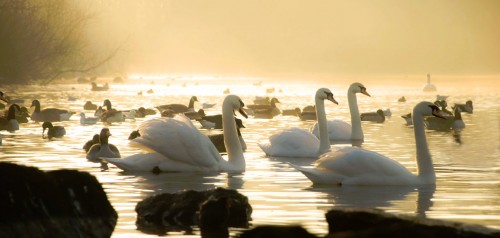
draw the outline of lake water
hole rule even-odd
[[[111,85],[109,92],[90,92],[90,85],[23,86],[22,90],[10,86],[1,89],[13,98],[25,98],[24,106],[29,107],[32,99],[40,99],[42,107],[56,107],[70,109],[77,112],[70,120],[53,124],[66,126],[67,133],[64,138],[50,141],[42,138],[41,123],[21,124],[21,129],[14,133],[2,131],[3,144],[0,148],[0,160],[37,167],[43,170],[72,169],[89,172],[99,179],[119,216],[113,237],[155,237],[136,230],[134,208],[137,202],[154,194],[194,189],[203,190],[218,187],[235,189],[247,196],[253,208],[252,225],[271,224],[301,224],[312,233],[323,235],[327,233],[327,224],[323,216],[332,207],[378,208],[391,213],[404,214],[476,224],[500,229],[500,119],[500,98],[498,88],[484,87],[447,87],[438,92],[443,95],[449,95],[448,104],[463,103],[470,98],[474,103],[474,114],[461,113],[466,126],[461,135],[462,144],[456,142],[451,132],[426,131],[427,136],[437,175],[436,186],[409,187],[403,186],[359,187],[316,187],[303,175],[291,167],[289,163],[307,166],[313,163],[313,159],[297,159],[269,158],[257,147],[257,142],[265,140],[272,134],[284,128],[293,127],[310,128],[314,123],[310,121],[300,121],[297,117],[279,116],[272,119],[245,119],[242,134],[248,146],[245,156],[247,163],[246,173],[238,174],[163,173],[158,175],[150,173],[125,173],[112,165],[105,169],[98,163],[87,162],[81,146],[104,126],[100,123],[83,127],[79,123],[79,114],[83,109],[83,104],[89,100],[101,106],[104,99],[110,99],[114,108],[125,110],[142,106],[147,107],[168,103],[187,103],[192,95],[196,95],[200,102],[194,105],[196,110],[204,102],[217,103],[216,107],[206,110],[207,114],[220,113],[224,88],[230,88],[231,93],[239,95],[246,104],[251,104],[256,95],[265,95],[265,88],[273,86],[277,92],[269,95],[279,97],[281,110],[313,104],[313,95],[318,87],[330,87],[340,105],[326,103],[326,109],[329,119],[342,119],[350,122],[346,93],[348,85],[334,85],[309,83],[279,84],[256,86],[250,83],[229,85],[204,82],[196,85],[191,83],[184,87],[180,84]],[[415,173],[416,169],[413,131],[400,116],[411,111],[414,105],[423,100],[432,101],[436,100],[436,93],[423,93],[420,86],[392,86],[364,84],[372,97],[357,95],[360,112],[390,108],[392,116],[383,123],[362,122],[365,137],[364,148],[376,151],[398,161]],[[109,141],[120,149],[122,157],[139,152],[128,145],[127,135],[144,121],[160,115],[158,114],[108,126],[112,134]],[[197,230],[193,236],[180,233],[168,233],[172,237],[199,237]],[[408,100],[404,103],[398,103],[397,99],[404,95]],[[154,94],[146,94],[147,89],[154,89]],[[206,133],[218,133],[217,131],[201,130]],[[68,100],[68,96],[77,97],[75,101]],[[136,95],[139,90],[143,90],[143,96]],[[90,117],[94,111],[84,111]],[[239,230],[230,230],[233,235]]]

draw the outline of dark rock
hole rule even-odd
[[[235,227],[246,228],[250,219],[252,210],[247,197],[239,193],[235,190],[230,190],[222,188],[218,188],[205,191],[197,191],[189,190],[174,194],[168,193],[161,194],[149,197],[138,203],[135,209],[137,213],[137,218],[136,222],[137,228],[143,232],[148,233],[162,235],[169,231],[191,231],[193,226],[198,226],[199,222],[198,215],[200,210],[200,206],[209,198],[217,199],[224,197],[231,199],[231,205],[229,212],[228,227]]]
[[[8,163],[0,163],[0,209],[3,213],[0,217],[0,237],[110,237],[116,224],[117,214],[109,202],[103,189],[95,177],[86,172],[81,172],[74,170],[61,170],[45,172],[33,167],[29,167]]]
[[[383,237],[387,238],[394,237],[404,237],[411,238],[416,237],[437,238],[450,237],[463,238],[500,237],[499,231],[476,225],[467,225],[462,223],[422,218],[411,216],[395,215],[386,213],[380,210],[372,209],[332,209],[326,215],[326,219],[329,225],[329,237],[357,238],[374,237]]]
[[[317,236],[311,234],[301,226],[275,226],[268,225],[264,226],[259,226],[247,231],[243,232],[238,238],[274,238],[278,237],[295,238],[317,238]]]
[[[230,198],[226,197],[221,197],[217,199],[209,199],[204,202],[201,206],[199,214],[199,226],[201,233],[202,238],[225,238],[229,237],[228,226],[229,221],[230,209],[232,202]]]

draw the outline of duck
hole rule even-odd
[[[268,96],[262,97],[264,96],[255,96],[255,99],[253,101],[254,105],[270,105],[270,98]]]
[[[224,134],[210,134],[212,135],[208,135],[208,136],[211,141],[215,146],[219,152],[219,153],[223,153],[227,152],[225,147],[224,140]],[[247,147],[246,143],[241,134],[240,128],[246,128],[243,124],[241,119],[237,118],[235,118],[235,119],[238,135],[243,152],[245,152],[247,148]]]
[[[269,102],[270,103],[262,104],[256,104],[248,105],[247,108],[249,108],[255,111],[255,110],[266,109],[274,108],[276,107],[276,103],[280,103],[280,102],[277,98],[273,97]]]
[[[317,161],[316,159],[314,168],[306,168],[299,166],[291,165],[296,169],[302,173],[311,181],[315,184],[325,184],[341,186],[348,185],[366,185],[375,186],[398,185],[416,185],[435,184],[436,177],[432,160],[425,134],[424,117],[429,116],[444,118],[441,114],[440,110],[437,106],[430,102],[423,101],[417,104],[412,111],[416,149],[417,174],[414,174],[397,161],[376,152],[357,147],[347,147],[332,151],[322,154]]]
[[[211,103],[206,102],[202,103],[202,108],[205,109],[212,108],[217,104],[215,103]]]
[[[197,111],[192,111],[184,112],[184,115],[189,118],[189,119],[194,120],[202,119],[203,116],[206,116],[204,109],[200,109]]]
[[[138,131],[140,130],[136,130],[132,131],[129,135],[128,140],[132,140],[136,138],[141,136],[140,132]]]
[[[297,107],[293,109],[283,109],[282,111],[282,115],[285,116],[299,116],[301,113],[301,109]]]
[[[437,100],[433,103],[436,105],[439,107],[440,107],[441,111],[444,115],[450,116],[454,114],[446,108],[448,104],[447,103],[445,100]]]
[[[97,123],[100,119],[101,118],[95,117],[86,117],[85,113],[83,112],[81,112],[80,115],[80,125],[92,125]]]
[[[442,116],[447,120],[443,120],[439,118],[431,117],[426,117],[424,122],[425,124],[426,129],[432,130],[443,131],[448,131],[453,128],[455,132],[458,132],[465,127],[465,125],[462,119],[461,114],[461,110],[457,107],[455,107],[454,112],[452,115],[445,113],[441,110]]]
[[[237,129],[234,117],[234,111],[239,111],[240,114],[246,118],[248,117],[242,109],[244,104],[238,95],[227,95],[224,100],[222,106],[222,110],[224,142],[227,150],[227,161],[222,157],[208,137],[200,132],[187,117],[182,114],[178,114],[173,118],[155,118],[144,122],[140,125],[139,130],[141,137],[131,140],[131,144],[149,151],[149,153],[132,155],[123,159],[115,158],[105,158],[104,160],[112,164],[125,171],[189,172],[200,171],[209,172],[233,172],[240,173],[245,171],[245,160],[241,144],[237,133]]]
[[[123,114],[122,111],[119,111],[113,108],[112,107],[111,101],[109,99],[105,99],[103,103],[103,106],[106,106],[106,110],[104,111],[100,117],[102,122],[112,123],[113,122],[122,122],[126,119],[125,118]]]
[[[316,121],[317,120],[317,116],[315,111],[303,111],[297,116],[301,119],[300,120],[304,121],[308,121],[308,120],[312,121]]]
[[[19,124],[16,118],[16,112],[20,110],[20,107],[16,104],[10,104],[9,108],[5,117],[0,117],[0,130],[5,130],[11,132],[13,132],[19,130]]]
[[[94,144],[98,144],[100,139],[99,134],[94,134],[94,135],[91,140],[89,140],[84,144],[82,148],[83,148],[84,151],[85,149],[86,154]]]
[[[99,135],[99,143],[97,144],[92,145],[86,155],[87,160],[92,161],[99,161],[100,159],[107,158],[121,158],[120,152],[116,146],[112,144],[109,144],[108,140],[111,135],[109,128],[102,128]]]
[[[103,110],[102,106],[100,106],[95,110],[94,115],[95,117],[99,117],[100,118],[104,112],[104,108]]]
[[[371,96],[367,91],[366,87],[362,83],[355,82],[350,85],[347,92],[347,96],[348,100],[350,113],[351,117],[351,125],[341,120],[328,120],[328,126],[329,138],[332,143],[341,143],[364,142],[364,136],[361,125],[361,120],[358,107],[356,94],[359,93],[363,94],[369,97]],[[319,138],[318,127],[316,122],[312,129],[312,133]]]
[[[223,94],[230,94],[231,93],[229,88],[227,88],[223,90]]]
[[[460,108],[461,112],[464,112],[472,114],[473,112],[473,102],[471,100],[467,100],[465,104],[455,104],[453,108],[458,107]]]
[[[399,102],[406,102],[406,98],[403,96],[399,98],[398,101]]]
[[[97,110],[98,106],[95,104],[94,104],[90,101],[86,101],[86,102],[83,107],[85,111],[86,110]]]
[[[324,100],[328,100],[338,105],[338,102],[334,99],[333,94],[328,88],[319,88],[315,94],[315,101],[317,118],[320,130],[324,130],[325,133],[319,139],[313,134],[307,130],[295,127],[289,128],[279,132],[270,136],[268,142],[261,142],[257,144],[263,152],[268,156],[279,157],[298,157],[317,158],[318,155],[330,150],[330,143],[327,136],[328,136],[326,124],[327,123]]]
[[[197,102],[198,102],[198,98],[196,96],[192,96],[189,101],[189,102],[188,106],[187,106],[183,104],[168,104],[162,105],[155,107],[161,112],[162,112],[167,109],[173,110],[176,113],[183,113],[189,111],[194,111],[194,103]]]
[[[6,96],[1,90],[0,92],[0,100],[4,101],[5,103],[9,103],[9,101]]]
[[[35,99],[35,100],[32,101],[31,107],[35,107],[34,111],[31,115],[31,120],[35,121],[36,122],[52,122],[67,121],[71,118],[70,117],[75,113],[68,110],[53,108],[46,108],[42,110],[41,109],[41,105],[39,101]]]
[[[464,121],[462,120],[461,111],[460,107],[456,107],[454,110],[454,117],[453,121],[452,126],[451,126],[455,133],[458,133],[466,127]]]
[[[92,82],[91,85],[92,86],[91,91],[106,91],[109,89],[109,85],[110,84],[106,83],[102,86],[98,86],[95,82]]]
[[[19,110],[16,110],[16,119],[20,124],[23,123],[28,123],[29,121],[30,116],[29,112],[27,108],[23,106],[22,108],[21,106]]]
[[[405,120],[405,124],[408,126],[413,125],[412,117],[411,112],[407,114],[400,116]]]
[[[43,128],[42,137],[45,138],[45,131],[47,128],[47,137],[49,140],[53,138],[62,138],[66,133],[66,131],[64,127],[62,126],[52,126],[54,125],[50,122],[43,122],[42,127]]]
[[[276,103],[280,103],[278,99],[273,97],[270,102],[270,105],[249,105],[248,108],[253,110],[253,114],[255,118],[258,118],[271,119],[275,116],[281,114],[281,110],[277,107]]]
[[[360,117],[361,121],[370,121],[374,122],[381,123],[385,121],[385,115],[383,110],[381,109],[379,109],[375,112],[361,113]]]

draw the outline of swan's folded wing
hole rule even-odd
[[[395,176],[410,173],[407,169],[398,162],[376,152],[371,151],[356,147],[346,147],[323,154],[316,162],[317,168],[327,169],[345,176],[351,177],[349,176],[376,174],[383,174],[386,176]]]
[[[215,149],[208,138],[196,129],[190,120],[183,115],[178,115],[173,118],[159,118],[150,120],[143,123],[139,128],[141,136],[131,141],[137,144],[142,148],[149,151],[154,151],[172,160],[176,160],[195,165],[206,166],[213,166],[216,162],[213,157],[212,149]],[[209,142],[211,146],[207,146]]]

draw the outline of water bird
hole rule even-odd
[[[297,107],[293,109],[283,109],[282,111],[282,115],[285,116],[299,116],[301,113],[301,109]]]
[[[0,100],[5,101],[3,102],[9,103],[9,100],[7,99],[5,94],[1,91],[0,92]]]
[[[42,110],[41,109],[41,105],[39,101],[35,99],[35,100],[32,101],[31,107],[35,107],[35,111],[31,114],[31,118],[33,121],[40,122],[50,122],[66,121],[70,120],[68,119],[75,113],[68,110],[53,108],[46,108]]]
[[[223,94],[230,94],[231,93],[229,88],[227,88],[223,90]]]
[[[398,101],[399,102],[406,102],[406,98],[403,96],[399,98]]]
[[[16,118],[16,115],[17,111],[20,111],[20,107],[16,104],[11,104],[5,116],[4,117],[0,117],[0,130],[5,130],[11,132],[15,132],[13,131],[19,130],[19,123]]]
[[[99,134],[94,134],[94,135],[91,140],[89,140],[84,144],[82,148],[84,149],[86,153],[87,153],[94,144],[98,144],[100,140]]]
[[[224,134],[210,134],[212,135],[207,135],[211,141],[220,153],[224,153],[227,152],[224,142]],[[246,151],[247,147],[246,143],[241,134],[240,128],[246,128],[243,124],[241,119],[237,118],[235,118],[236,126],[239,140],[243,151]]]
[[[435,85],[433,84],[431,84],[431,79],[430,74],[427,74],[427,84],[424,86],[423,91],[426,92],[433,92],[437,91],[437,89]]]
[[[434,169],[425,134],[424,121],[424,116],[432,116],[443,118],[440,109],[432,103],[423,101],[419,103],[413,108],[413,116],[414,132],[417,154],[416,156],[418,171],[416,175],[411,172],[398,162],[378,153],[357,147],[348,147],[325,153],[316,161],[314,168],[305,168],[293,165],[292,166],[301,172],[315,184],[350,185],[410,185],[435,184],[436,178]]]
[[[259,105],[270,105],[270,98],[268,96],[262,97],[264,96],[255,96],[255,99],[253,101],[254,104]]]
[[[106,83],[102,86],[99,86],[94,82],[92,82],[91,85],[91,91],[106,91],[109,89],[109,85],[110,84]]]
[[[202,108],[205,109],[212,108],[217,104],[215,103],[210,103],[206,102],[202,104]]]
[[[183,104],[166,104],[155,107],[161,112],[162,112],[167,109],[173,110],[176,113],[183,113],[189,111],[194,111],[194,103],[197,102],[198,102],[198,98],[196,96],[192,96],[189,101],[188,105],[187,106]]]
[[[328,88],[319,88],[315,94],[315,103],[318,123],[321,131],[319,140],[315,135],[308,131],[300,128],[294,127],[286,129],[270,136],[268,142],[258,143],[258,145],[268,156],[285,157],[303,157],[314,158],[330,149],[330,143],[327,136],[327,130],[326,123],[327,123],[324,100],[328,100],[338,105],[338,102],[334,99],[333,94]]]
[[[22,108],[21,106],[19,110],[16,110],[16,119],[18,122],[19,123],[28,123],[29,121],[28,117],[29,118],[31,117],[27,108],[23,106]]]
[[[86,101],[86,102],[83,107],[84,110],[97,110],[98,106],[95,104],[94,104],[90,101]]]
[[[340,143],[350,143],[353,141],[364,142],[364,136],[361,125],[361,120],[358,107],[356,94],[360,93],[370,97],[370,95],[367,91],[366,87],[363,84],[355,82],[357,83],[352,83],[348,89],[347,94],[348,101],[351,118],[351,125],[341,120],[328,120],[328,127],[329,138],[331,142]],[[313,127],[312,132],[319,138],[317,122]]]
[[[109,144],[109,138],[111,135],[109,128],[102,128],[99,135],[99,143],[97,144],[92,145],[88,152],[87,153],[86,158],[91,161],[97,161],[101,159],[102,158],[121,158],[120,152],[116,146],[112,144]]]
[[[203,116],[206,116],[204,109],[200,109],[197,111],[192,111],[184,112],[184,115],[189,118],[189,119],[194,120],[202,119]]]
[[[131,140],[132,144],[151,152],[150,153],[133,155],[123,159],[115,158],[106,158],[105,160],[123,170],[128,171],[149,171],[178,172],[201,171],[214,171],[241,172],[245,171],[245,161],[242,148],[238,137],[234,115],[234,111],[239,111],[245,118],[247,117],[242,109],[244,105],[239,96],[233,95],[227,95],[223,101],[222,110],[224,141],[226,146],[228,157],[227,161],[223,159],[208,137],[200,132],[192,123],[188,118],[181,114],[176,115],[174,118],[155,118],[144,122],[140,125],[139,130],[141,137]]]
[[[136,138],[141,136],[140,132],[138,131],[140,130],[135,130],[131,132],[128,138],[128,140],[132,140]]]
[[[248,108],[253,110],[253,114],[255,118],[263,118],[270,119],[277,115],[281,114],[281,110],[277,107],[276,103],[280,103],[278,99],[274,97],[270,100],[270,105],[266,105],[258,104],[248,105]]]
[[[443,100],[444,101],[450,96],[446,95],[438,95],[440,94],[436,95],[436,100],[439,101]]]
[[[80,125],[92,125],[97,123],[100,119],[99,117],[86,117],[85,113],[83,112],[81,112],[80,115]]]
[[[112,107],[111,101],[109,99],[105,99],[102,105],[106,107],[106,110],[102,112],[101,116],[100,117],[102,122],[112,123],[113,122],[122,122],[126,119],[125,118],[122,111],[119,111],[113,108]]]
[[[52,126],[54,125],[50,122],[44,122],[42,125],[43,130],[42,135],[43,138],[45,138],[45,131],[47,128],[47,137],[49,140],[53,138],[62,138],[66,133],[66,131],[64,127],[62,126]]]
[[[413,125],[412,117],[411,113],[406,114],[401,116],[405,121],[406,125]]]
[[[471,100],[467,100],[465,104],[455,104],[453,108],[458,107],[460,108],[461,112],[464,112],[472,114],[473,112],[473,102]]]
[[[361,121],[370,121],[374,122],[381,123],[385,121],[385,115],[383,110],[381,109],[379,109],[375,112],[361,113],[360,117]]]

